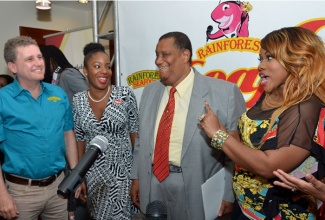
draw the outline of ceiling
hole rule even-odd
[[[87,2],[89,3],[82,4],[84,3],[79,3],[78,0],[72,1],[65,1],[51,0],[51,5],[54,9],[55,7],[56,6],[65,7],[69,8],[74,9],[85,11],[90,11],[92,10],[92,6],[93,2],[91,1]],[[107,2],[107,0],[106,1],[100,0],[102,1],[97,1],[97,8],[99,9],[104,7]]]

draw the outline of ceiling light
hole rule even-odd
[[[36,8],[42,10],[47,10],[51,9],[51,5],[50,7],[51,2],[48,0],[36,0]]]
[[[80,3],[88,3],[88,0],[79,0]]]

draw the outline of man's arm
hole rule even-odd
[[[14,200],[10,195],[7,190],[5,185],[4,180],[2,173],[1,164],[0,167],[0,217],[2,217],[5,219],[12,219],[18,217],[19,213],[18,208],[17,210],[16,204]]]
[[[80,192],[78,189],[75,194],[75,198],[78,198],[85,202],[86,202],[87,190],[87,188],[85,182],[83,181],[80,188]],[[81,159],[85,153],[85,141],[77,141],[77,145],[78,157],[80,161]]]
[[[71,169],[75,167],[78,162],[78,157],[77,144],[74,132],[73,130],[69,130],[69,131],[64,132],[65,143],[66,147],[66,157],[69,164],[69,166]]]
[[[240,141],[240,136],[237,130],[237,126],[238,120],[241,114],[246,111],[246,104],[242,94],[237,86],[233,85],[228,94],[229,105],[228,110],[227,128],[229,135],[233,137],[238,141]],[[229,157],[225,155],[224,167],[226,172],[225,181],[225,189],[222,203],[219,212],[219,216],[226,214],[232,211],[233,207],[233,203],[235,199],[235,197],[232,186],[232,178],[234,174],[234,163]]]

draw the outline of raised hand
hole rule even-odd
[[[212,138],[212,137],[216,131],[221,130],[219,129],[226,131],[225,127],[221,124],[219,120],[217,115],[213,112],[209,105],[207,101],[205,101],[205,107],[206,113],[202,115],[199,119],[199,122],[201,126],[208,136],[208,137]]]

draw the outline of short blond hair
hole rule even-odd
[[[31,45],[35,45],[38,46],[37,42],[33,38],[26,36],[18,36],[8,40],[5,44],[4,49],[4,58],[7,64],[10,62],[14,62],[16,60],[17,56],[17,47],[23,47]]]

